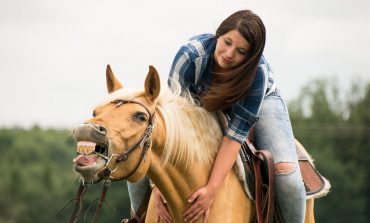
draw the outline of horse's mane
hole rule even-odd
[[[157,99],[157,103],[156,110],[163,116],[166,129],[166,139],[162,157],[165,165],[169,163],[176,165],[181,165],[185,168],[190,165],[195,161],[207,165],[211,166],[220,144],[222,137],[222,132],[216,114],[207,111],[198,105],[186,90],[182,90],[180,86],[177,82],[173,82],[171,91],[169,88],[162,89],[160,95]],[[130,100],[145,95],[142,91],[125,87],[108,95],[103,104],[118,98]]]
[[[216,114],[207,111],[196,103],[189,92],[181,88],[177,82],[172,81],[171,86],[171,90],[167,88],[161,92],[161,94],[158,99],[158,104],[157,109],[163,116],[166,128],[166,140],[165,147],[163,151],[163,156],[164,164],[171,163],[175,165],[183,165],[185,167],[195,161],[199,162],[203,164],[212,165],[213,161],[221,142],[222,136],[222,132]]]

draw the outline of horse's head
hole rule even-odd
[[[121,84],[117,79],[108,64],[106,73],[107,81],[107,86],[109,94],[106,100],[95,108],[93,112],[93,117],[74,128],[74,136],[77,141],[77,156],[74,161],[75,170],[87,181],[98,181],[104,178],[109,178],[113,180],[117,180],[126,178],[130,181],[136,181],[142,178],[147,172],[151,153],[146,153],[151,145],[152,128],[154,123],[156,100],[160,92],[160,83],[159,76],[154,67],[150,66],[145,82],[145,91],[134,91],[123,88]]]

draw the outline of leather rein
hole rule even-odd
[[[93,152],[107,161],[104,169],[98,173],[100,180],[92,182],[92,184],[100,182],[102,180],[104,180],[104,184],[97,208],[96,209],[93,220],[93,223],[96,223],[99,216],[102,205],[106,202],[105,199],[108,187],[110,184],[111,180],[121,180],[126,179],[133,175],[139,167],[142,162],[145,158],[147,152],[151,146],[151,138],[154,126],[155,112],[151,113],[148,107],[141,103],[136,101],[130,100],[118,99],[111,102],[120,106],[124,104],[132,103],[137,104],[143,107],[147,112],[149,114],[148,125],[144,133],[138,141],[132,145],[125,151],[117,154],[113,154],[109,157],[99,153]],[[117,169],[119,163],[128,160],[130,154],[138,148],[142,148],[140,158],[133,169],[125,176],[121,178],[117,179],[113,178],[112,175]],[[82,205],[81,202],[86,191],[87,187],[83,179],[81,179],[79,188],[75,197],[63,208],[56,214],[59,214],[71,201],[75,200],[76,202],[72,214],[70,218],[69,223],[73,223],[77,222]]]

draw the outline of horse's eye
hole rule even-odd
[[[135,114],[134,112],[133,118],[135,121],[142,122],[146,122],[147,120],[147,115],[144,113],[140,112],[136,112]]]
[[[93,117],[96,117],[96,111],[94,110],[92,114]]]

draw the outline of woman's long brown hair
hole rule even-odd
[[[225,109],[236,103],[248,94],[249,92],[257,71],[259,62],[263,52],[265,44],[265,36],[266,36],[264,24],[260,18],[250,10],[243,10],[234,13],[224,20],[218,28],[216,32],[215,38],[217,38],[232,30],[237,30],[248,42],[251,46],[251,48],[248,52],[245,61],[240,65],[227,72],[213,72],[213,78],[207,92],[202,95],[202,104],[204,108],[210,111],[216,111]]]

